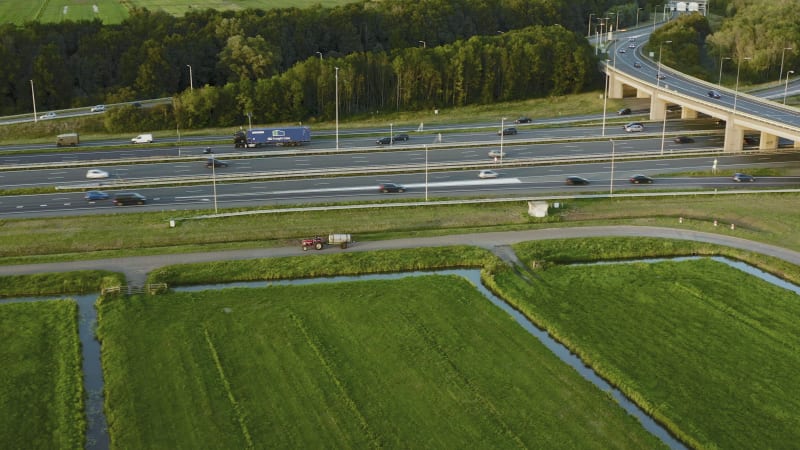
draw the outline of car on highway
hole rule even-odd
[[[633,66],[636,68],[641,68],[642,66],[640,62],[639,61],[635,61]]]
[[[132,192],[130,193],[121,193],[115,194],[112,202],[115,206],[136,205],[143,205],[147,202],[147,198],[139,193]]]
[[[395,140],[391,137],[384,137],[377,140],[376,141],[377,144],[382,145],[392,144],[394,141]]]
[[[383,183],[379,185],[378,191],[382,193],[402,193],[406,191],[406,189],[404,185],[393,183]]]
[[[404,133],[399,133],[401,134],[396,134],[393,138],[394,141],[408,141],[410,137],[409,136],[408,134]]]
[[[587,185],[591,183],[588,179],[578,176],[568,176],[566,179],[566,184],[569,185]]]
[[[52,119],[56,117],[56,113],[54,112],[47,112],[39,117],[40,120],[43,120]]]
[[[103,104],[99,105],[96,105],[92,107],[91,106],[90,112],[104,112],[105,110],[105,105],[101,105]]]
[[[666,75],[662,74],[658,73],[660,74],[657,74],[657,79],[660,80],[664,80],[666,77]]]
[[[228,163],[217,159],[215,158],[208,158],[205,164],[206,169],[207,168],[224,168],[228,167]]]
[[[148,133],[146,134],[141,134],[131,139],[131,143],[152,143],[153,141],[153,135]]]
[[[478,175],[478,177],[482,179],[497,178],[499,177],[499,173],[492,170],[481,170]]]
[[[732,178],[733,181],[738,182],[754,182],[756,178],[751,175],[743,173],[735,173]]]
[[[626,53],[626,49],[624,48],[620,48],[618,52],[621,53]]]
[[[642,123],[635,122],[624,125],[624,130],[629,133],[634,132],[640,132],[644,131],[644,127]]]
[[[707,94],[709,98],[710,97],[715,99],[719,99],[721,98],[721,94],[717,91],[713,90],[709,90]]]
[[[674,138],[674,142],[678,144],[694,143],[695,142],[693,138],[686,136],[678,136]]]
[[[89,179],[104,179],[109,177],[109,173],[106,171],[98,169],[89,169],[86,174],[86,178]]]
[[[491,158],[496,158],[505,157],[506,155],[507,154],[503,151],[495,149],[496,150],[490,150],[487,155]]]
[[[629,108],[623,108],[619,110],[618,110],[617,114],[620,115],[630,115],[632,112],[633,111]]]
[[[498,135],[516,135],[518,130],[514,127],[507,127],[497,132]]]
[[[519,117],[521,118],[517,118],[514,122],[517,124],[532,123],[532,119],[528,117]]]
[[[636,48],[636,44],[634,43],[629,43],[628,46],[628,48],[634,49]]]
[[[743,140],[744,144],[749,145],[758,145],[760,141],[758,137],[750,135],[744,135]]]
[[[632,176],[629,180],[630,183],[635,184],[652,184],[654,180],[651,178],[647,176],[641,174],[637,174],[637,175]]]
[[[91,191],[87,191],[84,197],[87,201],[109,200],[110,196],[107,192],[93,190]]]

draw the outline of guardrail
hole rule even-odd
[[[240,174],[223,174],[215,173],[213,177],[215,182],[248,181],[316,177],[389,173],[456,170],[472,170],[485,169],[489,166],[496,167],[515,167],[608,161],[612,159],[612,153],[600,153],[590,155],[550,158],[545,157],[523,158],[506,158],[496,163],[487,161],[473,162],[428,163],[359,166],[319,169],[301,169]],[[194,184],[211,182],[212,174],[201,176],[183,176],[152,178],[146,178],[128,181],[96,183],[80,183],[56,186],[57,190],[69,190],[88,189],[101,187],[114,188]],[[663,155],[659,153],[645,152],[618,154],[613,155],[613,159],[618,160],[662,159],[666,157],[684,157],[707,156],[721,154],[722,149],[716,150],[683,150],[671,151]]]

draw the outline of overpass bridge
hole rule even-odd
[[[640,46],[644,42],[622,39],[615,41],[617,45],[611,45],[607,48],[613,53],[602,67],[608,78],[607,94],[609,98],[619,99],[632,97],[650,100],[650,120],[666,120],[667,109],[680,106],[682,119],[696,118],[701,114],[718,119],[725,127],[723,151],[736,152],[743,149],[746,134],[760,133],[759,148],[763,150],[777,149],[780,143],[791,141],[794,148],[800,149],[800,110],[769,100],[757,97],[723,87],[686,75],[653,61],[652,55],[648,58],[643,57]],[[710,90],[718,92],[720,99],[709,95]]]

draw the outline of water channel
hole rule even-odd
[[[457,275],[465,278],[494,304],[509,314],[526,330],[534,336],[557,356],[598,388],[609,393],[625,411],[638,419],[644,428],[660,439],[672,449],[685,449],[686,447],[619,391],[604,380],[565,347],[553,339],[544,331],[538,328],[519,312],[484,287],[480,279],[480,270],[474,269],[415,272],[284,280],[259,281],[175,287],[173,291],[184,292],[240,287],[264,287],[272,285],[297,285],[354,281],[399,279],[410,276],[439,275]],[[82,345],[84,387],[87,393],[86,410],[88,424],[86,450],[103,450],[109,448],[109,439],[103,407],[103,377],[100,361],[100,345],[94,334],[97,318],[94,302],[97,298],[96,294],[78,296],[40,297],[0,299],[0,303],[51,300],[61,298],[73,298],[78,302],[79,318],[79,338]],[[800,295],[800,287],[743,263],[720,257],[711,257],[716,261],[723,263]],[[591,264],[617,264],[692,260],[700,257],[673,258],[600,262]]]

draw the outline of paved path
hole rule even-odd
[[[590,227],[555,228],[519,231],[478,233],[429,237],[408,238],[382,241],[357,242],[345,250],[330,248],[330,252],[351,252],[456,245],[471,245],[490,249],[526,241],[567,238],[617,236],[666,238],[704,242],[742,249],[771,256],[800,265],[800,252],[731,236],[670,228],[631,226],[599,226]],[[28,274],[82,270],[106,270],[124,273],[129,284],[138,285],[144,284],[147,274],[154,269],[172,264],[292,256],[318,252],[314,251],[304,252],[298,247],[266,248],[210,252],[143,256],[54,263],[0,266],[0,275]]]

